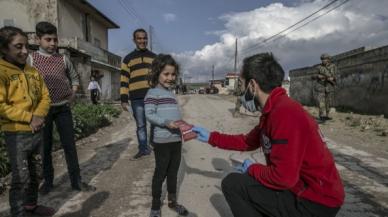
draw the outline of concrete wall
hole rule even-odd
[[[107,50],[108,48],[108,33],[106,27],[104,27],[101,23],[96,20],[91,18],[90,20],[91,30],[91,42],[96,45],[95,43],[95,39],[98,39],[100,42],[100,48]]]
[[[120,72],[119,70],[111,74],[111,86],[110,88],[112,89],[111,98],[113,100],[120,100]]]
[[[226,77],[225,80],[228,80],[228,85],[225,85],[225,89],[226,88],[231,91],[233,91],[235,87],[238,77]]]
[[[58,20],[57,0],[4,0],[0,0],[0,8],[2,9],[0,15],[0,27],[2,27],[4,19],[13,19],[15,26],[21,28],[27,32],[34,32],[36,23],[42,21],[48,21],[56,25],[58,24]]]
[[[49,21],[58,27],[58,34],[61,39],[78,37],[84,40],[86,39],[83,29],[83,25],[82,25],[84,13],[78,8],[65,0],[0,0],[0,8],[2,9],[0,15],[0,27],[2,27],[4,20],[13,20],[14,25],[22,29],[27,32],[35,32],[35,24],[41,21]],[[89,41],[93,44],[95,44],[95,39],[100,40],[100,48],[107,49],[108,47],[108,31],[107,27],[90,15],[88,18],[89,19],[90,37]]]
[[[86,96],[89,96],[89,92],[87,88],[89,83],[92,69],[92,66],[90,58],[84,57],[73,57],[72,60],[77,72],[79,73],[80,77],[80,87],[79,94]]]
[[[337,65],[338,69],[337,86],[335,92],[334,103],[336,108],[343,108],[362,113],[379,115],[383,114],[388,117],[388,46],[372,49],[358,49],[335,56],[333,62]],[[290,92],[291,97],[306,105],[315,105],[314,97],[312,75],[316,74],[316,64],[315,66],[297,69],[290,71],[290,77],[291,81]]]
[[[105,66],[97,63],[93,63],[92,66],[93,70],[97,70],[102,77],[101,78],[98,82],[99,82],[101,89],[102,90],[100,99],[103,100],[107,101],[116,100],[120,98],[120,91],[119,93],[120,85],[120,70]]]
[[[80,11],[72,5],[66,2],[67,1],[60,0],[58,3],[58,15],[59,19],[58,32],[59,38],[70,38],[77,37],[82,39],[86,39],[85,38],[82,27],[82,15],[81,11]]]
[[[83,28],[86,28],[83,25],[85,13],[75,6],[63,0],[58,1],[59,21],[58,31],[60,38],[72,38],[77,37],[86,40],[86,36],[84,32]],[[107,50],[108,44],[108,29],[94,18],[93,16],[89,15],[87,19],[88,19],[89,31],[90,35],[89,42],[93,44],[96,37],[100,42],[100,47]]]

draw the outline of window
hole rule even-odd
[[[225,81],[225,85],[228,86],[229,84],[229,78],[226,78]]]
[[[84,38],[84,40],[90,42],[91,38],[90,37],[90,25],[89,14],[82,14],[81,17],[81,22]]]
[[[3,26],[15,26],[14,21],[14,19],[4,19],[3,22]]]

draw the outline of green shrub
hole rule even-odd
[[[85,137],[95,132],[100,128],[108,125],[111,123],[112,119],[119,116],[121,111],[111,105],[103,104],[94,105],[90,104],[78,103],[73,108],[73,117],[75,134],[77,139]]]

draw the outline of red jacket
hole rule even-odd
[[[338,172],[335,166],[334,160],[323,139],[322,135],[315,121],[303,108],[300,104],[289,98],[283,88],[276,88],[271,93],[265,105],[260,118],[260,123],[246,135],[229,135],[213,132],[210,135],[209,143],[215,146],[223,149],[238,150],[242,151],[249,150],[253,150],[261,147],[266,157],[266,165],[257,163],[250,166],[247,172],[260,183],[269,188],[281,190],[289,190],[299,197],[330,207],[340,207],[344,201],[344,190],[342,182]]]

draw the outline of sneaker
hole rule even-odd
[[[77,191],[90,192],[96,191],[96,187],[88,184],[84,182],[81,182],[75,185],[72,185],[72,189]]]
[[[161,217],[161,210],[159,209],[160,210],[155,210],[151,209],[149,217]]]
[[[43,195],[48,195],[46,194],[50,193],[54,186],[53,185],[53,184],[44,183],[40,189],[40,193]]]

